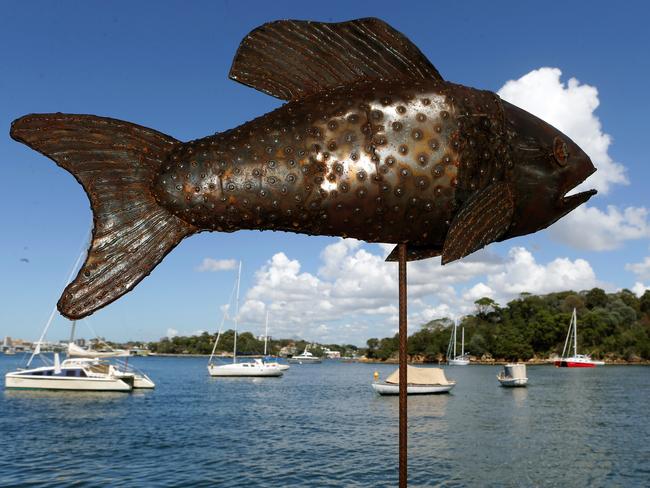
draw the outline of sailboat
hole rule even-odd
[[[266,313],[265,326],[264,349],[264,361],[266,364],[273,365],[277,366],[281,371],[285,371],[291,368],[289,365],[280,363],[277,359],[273,360],[268,360],[270,359],[267,355],[268,330],[269,314],[268,309]]]
[[[581,354],[577,354],[577,317],[576,310],[574,307],[570,324],[564,346],[561,358],[553,363],[557,367],[580,368],[592,368],[599,365],[605,365],[604,361],[593,360],[589,355]],[[567,356],[571,351],[571,344],[569,341],[572,336],[573,340],[573,356]]]
[[[227,307],[224,313],[221,325],[211,354],[208,363],[208,371],[211,377],[275,377],[282,376],[283,372],[278,365],[264,362],[262,359],[255,359],[251,362],[237,362],[237,334],[239,315],[239,299],[241,272],[242,264],[240,260],[238,271],[238,275],[236,285],[236,308],[234,320],[234,332],[233,363],[222,364],[213,363],[213,359],[227,313]]]
[[[459,356],[456,355],[457,336],[457,332],[458,324],[456,319],[454,325],[450,339],[447,352],[448,364],[451,365],[464,366],[469,364],[469,353],[465,353],[464,348],[464,326],[461,330],[461,355]]]

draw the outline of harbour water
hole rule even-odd
[[[375,369],[385,378],[396,366],[356,364],[326,361],[318,365],[293,365],[283,378],[239,379],[209,378],[205,358],[150,357],[131,359],[157,382],[156,390],[131,393],[70,393],[4,390],[0,398],[0,486],[166,486],[282,487],[286,486],[335,487],[391,487],[397,485],[398,398],[376,396],[370,386]],[[409,397],[409,486],[572,486],[647,486],[650,482],[650,368],[641,366],[607,366],[591,370],[558,369],[547,366],[528,366],[529,387],[509,390],[498,386],[496,366],[445,367],[448,378],[458,380],[450,395]],[[0,356],[1,375],[19,365],[20,356]]]

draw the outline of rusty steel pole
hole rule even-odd
[[[399,277],[399,488],[407,487],[407,388],[407,277],[406,272],[407,262],[406,257],[407,255],[406,244],[400,243],[398,247]]]

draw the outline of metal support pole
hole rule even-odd
[[[406,244],[398,244],[399,268],[399,488],[407,488],[407,307]]]

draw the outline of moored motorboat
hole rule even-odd
[[[420,368],[411,366],[407,366],[407,395],[448,393],[455,386],[456,382],[452,380],[447,379],[444,372],[441,368]],[[375,382],[371,384],[374,391],[381,395],[399,395],[399,367],[383,382],[379,382],[377,372],[375,375]]]
[[[504,365],[504,369],[496,376],[501,385],[505,387],[521,387],[526,386],[528,380],[526,372],[526,365],[521,363],[511,364]]]
[[[308,349],[308,346],[306,346],[304,352],[299,355],[288,358],[287,361],[294,364],[317,364],[322,362],[321,358],[313,355]]]

